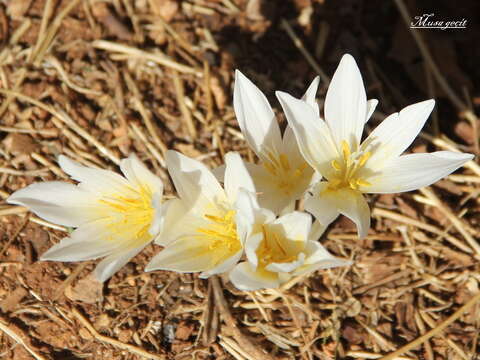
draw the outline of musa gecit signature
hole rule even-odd
[[[410,27],[413,28],[432,28],[444,30],[449,29],[466,29],[467,21],[464,17],[460,20],[452,20],[448,21],[440,20],[434,20],[435,13],[431,13],[429,14],[424,14],[420,16],[414,16],[415,21],[412,21]]]

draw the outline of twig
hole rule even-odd
[[[223,291],[220,284],[220,281],[217,276],[213,276],[209,279],[211,280],[217,304],[219,306],[222,317],[226,324],[230,329],[233,334],[235,339],[244,350],[249,354],[253,356],[258,360],[274,360],[271,356],[263,352],[256,346],[246,337],[242,334],[229,310],[229,307],[223,294]]]
[[[159,360],[164,360],[167,358],[164,356],[156,355],[148,352],[136,346],[124,343],[112,338],[100,334],[90,323],[77,309],[73,308],[72,313],[85,328],[91,333],[93,337],[100,341],[121,349],[126,350],[134,354],[144,357],[148,359]]]
[[[294,44],[299,50],[313,69],[321,76],[323,82],[327,84],[330,82],[330,78],[321,68],[317,62],[304,46],[301,40],[300,40],[287,20],[283,19],[281,21],[281,26],[287,33],[289,37],[290,37]]]
[[[150,53],[139,49],[108,41],[102,40],[97,40],[92,43],[93,47],[100,49],[129,55],[131,57],[135,57],[140,58],[145,60],[149,60],[164,66],[175,70],[184,73],[194,74],[200,77],[204,75],[202,72],[191,67],[176,62],[165,55],[160,53],[156,54]]]
[[[440,333],[447,327],[459,318],[468,310],[476,304],[480,299],[480,292],[472,298],[452,315],[439,325],[420,337],[406,345],[382,358],[380,360],[392,360],[405,353],[419,346],[434,336]]]
[[[0,330],[3,330],[2,331],[24,347],[36,360],[47,360],[46,358],[39,354],[24,341],[21,336],[8,327],[8,325],[3,323],[3,321],[0,321]]]

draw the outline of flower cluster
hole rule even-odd
[[[276,287],[296,276],[322,269],[347,265],[351,262],[334,257],[318,242],[321,232],[341,213],[356,223],[360,239],[367,235],[370,225],[370,210],[363,193],[391,193],[408,191],[429,185],[452,172],[471,159],[472,155],[446,151],[401,155],[418,135],[434,106],[434,100],[429,100],[411,105],[389,116],[362,141],[362,132],[377,104],[377,100],[367,100],[362,78],[354,59],[349,55],[344,55],[336,71],[326,94],[323,119],[315,99],[320,78],[315,79],[300,100],[282,92],[276,93],[289,123],[282,135],[274,113],[263,93],[238,70],[235,75],[234,108],[238,122],[248,144],[258,157],[258,164],[245,163],[238,153],[231,152],[225,155],[225,164],[213,172],[200,162],[171,150],[166,153],[166,164],[178,196],[166,202],[163,197],[163,183],[133,155],[120,162],[123,177],[111,171],[85,167],[63,156],[59,158],[60,167],[79,184],[54,181],[33,184],[12,194],[8,202],[29,207],[35,214],[51,222],[75,228],[72,233],[42,255],[41,260],[70,261],[104,258],[96,267],[95,274],[99,281],[105,281],[152,241],[164,247],[147,265],[146,271],[162,269],[180,272],[199,272],[202,279],[217,274],[228,273],[230,281],[241,290],[251,290]],[[296,210],[297,200],[305,199],[305,212]]]

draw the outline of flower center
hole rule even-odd
[[[205,227],[196,229],[201,240],[208,243],[208,250],[212,252],[212,259],[214,259],[214,265],[218,265],[241,250],[241,243],[238,237],[236,228],[235,217],[235,211],[229,210],[222,216],[217,216],[208,214],[204,214],[204,217],[211,222]]]
[[[352,152],[347,142],[343,139],[342,144],[342,156],[340,159],[331,161],[331,165],[334,171],[330,173],[328,180],[328,190],[337,190],[341,188],[350,188],[354,190],[358,190],[359,186],[370,186],[371,184],[367,181],[361,178],[359,174],[359,170],[364,167],[364,166],[372,154],[370,151],[358,151]]]
[[[292,167],[287,156],[282,153],[278,156],[269,151],[268,150],[266,159],[263,159],[262,164],[267,171],[272,175],[277,186],[282,191],[288,196],[292,195],[295,188],[304,177],[305,172],[308,167],[308,163],[302,162],[298,167]]]
[[[300,241],[289,241],[293,244],[286,244],[286,241],[273,231],[268,231],[265,225],[262,225],[263,239],[256,251],[257,259],[258,257],[258,267],[263,270],[269,263],[289,263],[297,260],[298,254],[301,250],[301,246],[291,246],[297,244],[299,245],[304,244]]]
[[[106,207],[103,211],[110,220],[108,227],[112,234],[121,235],[126,239],[141,243],[151,240],[152,235],[148,231],[152,223],[154,215],[154,210],[152,206],[152,194],[149,189],[142,187],[133,191],[139,195],[136,197],[127,197],[120,195],[102,198],[99,202]],[[110,236],[109,239],[114,239],[114,236]]]

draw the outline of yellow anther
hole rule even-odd
[[[350,148],[348,144],[345,140],[342,140],[341,147],[342,145],[342,151],[344,160],[347,161],[348,158],[349,160],[351,153]]]
[[[275,175],[277,174],[275,166],[268,162],[263,162],[263,165],[267,171],[273,175]]]
[[[352,190],[357,190],[358,188],[357,181],[354,179],[350,179],[349,182],[350,188],[354,189]]]
[[[276,156],[270,151],[268,151],[267,154],[268,159],[269,159],[274,167],[278,167],[280,165]]]
[[[371,152],[367,152],[365,153],[360,157],[359,162],[359,167],[365,166],[364,165],[368,160],[371,156],[372,154]]]
[[[356,181],[357,185],[362,186],[371,186],[372,184],[365,180],[361,179],[357,179]]]
[[[331,166],[337,171],[340,171],[341,170],[341,166],[337,160],[332,160],[331,162]]]
[[[290,169],[290,165],[288,159],[288,157],[284,154],[280,154],[279,158],[282,166],[285,171],[289,171]]]
[[[225,219],[220,217],[208,214],[204,214],[204,217],[207,219],[217,223],[224,223],[225,221]]]

